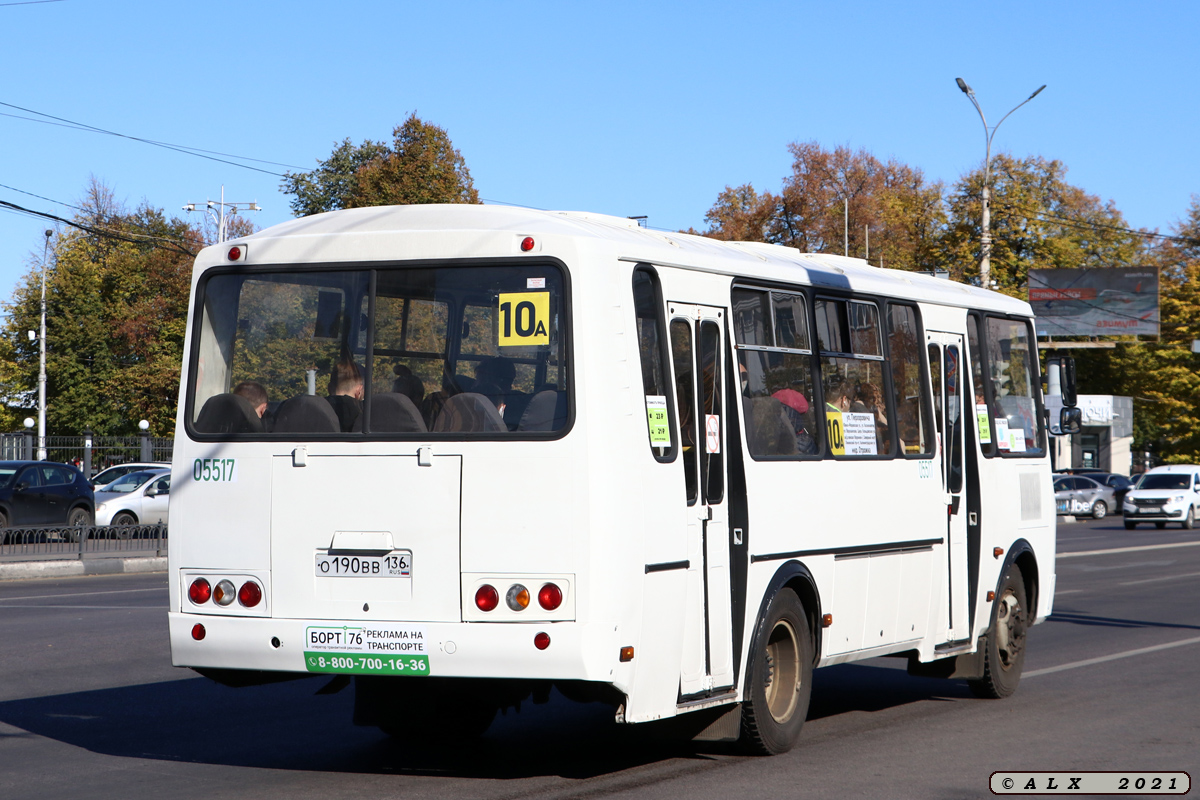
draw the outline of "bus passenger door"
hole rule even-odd
[[[965,427],[975,417],[964,413],[963,392],[966,386],[963,364],[963,335],[956,333],[929,331],[927,335],[929,360],[941,457],[941,474],[948,512],[946,533],[948,605],[946,611],[946,641],[959,642],[971,638],[968,614],[968,589],[967,506],[964,475]]]
[[[733,686],[733,667],[729,529],[725,488],[726,476],[725,452],[726,407],[723,395],[724,310],[710,307],[670,303],[670,339],[682,446],[681,453],[685,476],[685,496],[680,506],[686,509],[688,554],[680,696],[688,698]]]

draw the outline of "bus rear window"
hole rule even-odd
[[[500,437],[561,431],[568,420],[563,277],[555,265],[523,263],[519,266],[270,271],[215,274],[202,283],[187,408],[189,430],[202,436],[257,435],[303,438],[412,435],[429,438],[438,434]]]

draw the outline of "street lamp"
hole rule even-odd
[[[982,195],[980,282],[984,288],[988,288],[990,281],[990,264],[991,246],[989,205],[990,191],[990,150],[993,137],[1004,120],[1019,108],[1030,101],[1045,89],[1046,85],[1039,87],[1024,101],[1016,106],[1005,115],[996,126],[989,128],[982,110],[970,86],[961,78],[956,78],[957,85],[963,93],[967,95],[979,114],[984,126],[986,143],[985,156],[985,166]]]

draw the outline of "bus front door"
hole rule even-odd
[[[970,640],[968,612],[968,585],[967,506],[964,475],[965,426],[975,417],[964,414],[963,392],[967,385],[963,368],[963,336],[958,333],[928,331],[927,335],[929,362],[936,408],[935,413],[941,448],[941,470],[947,508],[947,584],[948,593],[945,622],[945,641],[958,643]]]
[[[688,560],[680,685],[681,700],[711,694],[731,687],[734,683],[728,513],[726,499],[726,405],[723,396],[724,310],[712,307],[669,303],[671,346],[685,485],[685,504]]]

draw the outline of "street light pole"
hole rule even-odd
[[[956,82],[961,91],[966,94],[978,112],[985,130],[985,166],[982,192],[980,281],[983,288],[988,288],[990,281],[990,265],[991,247],[989,202],[990,198],[990,150],[993,137],[1004,120],[1019,108],[1030,101],[1045,89],[1046,85],[1039,87],[1024,101],[1013,108],[992,128],[988,127],[985,116],[970,86],[961,78],[956,78]]]
[[[48,258],[48,244],[54,231],[48,229],[44,231],[45,237],[43,262],[41,268],[40,330],[39,341],[39,365],[38,392],[39,398],[37,460],[41,461],[47,459],[46,434],[46,283],[46,269]]]
[[[227,221],[226,208],[229,208],[229,216],[236,215],[240,207],[245,210],[257,212],[263,210],[255,202],[243,203],[225,202],[224,197],[224,188],[222,184],[220,201],[207,201],[205,209],[217,226],[218,232],[218,243],[223,243],[226,239],[226,229]],[[183,206],[183,210],[191,212],[198,210],[196,203],[190,203]]]

